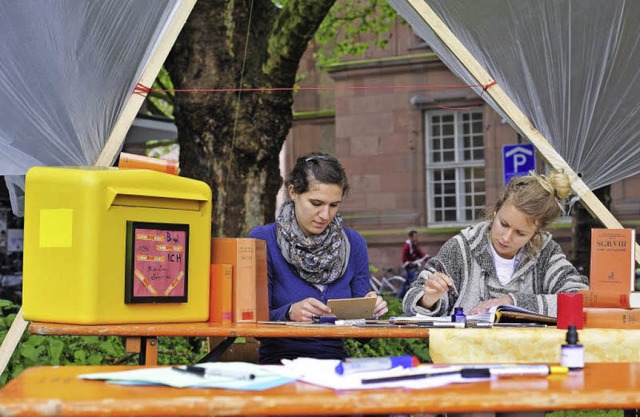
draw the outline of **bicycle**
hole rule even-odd
[[[403,297],[404,294],[413,283],[423,268],[425,263],[431,256],[427,253],[421,258],[414,261],[408,261],[403,264],[402,267],[405,272],[405,282],[399,296]],[[410,274],[413,273],[413,274],[410,280]]]
[[[390,295],[394,297],[400,297],[405,280],[405,278],[399,275],[395,275],[392,268],[385,269],[381,278],[376,277],[372,272],[370,276],[370,288],[378,294],[381,295]]]
[[[418,270],[422,269],[422,268],[426,262],[431,256],[427,253],[421,258],[417,260],[413,261],[409,261],[405,262],[402,266],[402,268],[406,268],[408,265],[412,265],[415,267],[412,269],[418,269]]]

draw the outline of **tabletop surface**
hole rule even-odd
[[[453,329],[436,329],[429,334],[429,354],[434,363],[491,363],[502,362],[525,363],[552,363],[560,361],[560,346],[566,341],[566,330],[550,327],[544,328],[461,329],[457,332]],[[585,362],[640,362],[640,329],[584,329],[578,331],[580,344],[584,346]],[[452,346],[464,346],[464,349],[451,349]]]
[[[113,371],[135,368],[122,366],[89,366],[33,367],[26,370],[0,390],[0,415],[10,416],[145,416],[166,415],[169,409],[171,415],[274,415],[389,414],[500,411],[535,411],[585,409],[628,409],[640,407],[640,363],[592,363],[586,365],[583,371],[545,377],[504,378],[435,388],[414,390],[395,388],[364,390],[336,391],[300,382],[295,382],[264,391],[235,391],[216,389],[186,389],[152,386],[120,386],[98,381],[79,380],[76,376],[82,373]]]
[[[364,327],[348,326],[337,326],[330,324],[308,324],[304,325],[252,323],[237,323],[229,325],[214,324],[205,322],[187,323],[114,324],[96,325],[85,325],[33,322],[29,327],[29,331],[34,334],[45,335],[106,335],[129,336],[194,336],[211,337],[215,336],[238,337],[349,337],[376,338],[423,338],[428,336],[430,329],[411,326],[388,325],[384,326],[369,325]]]

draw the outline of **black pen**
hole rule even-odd
[[[466,323],[454,322],[429,321],[421,321],[416,323],[419,327],[436,328],[464,328]]]
[[[508,323],[506,322],[502,323],[498,322],[500,323],[494,323],[493,326],[496,327],[547,327],[547,325],[546,324],[538,323]]]
[[[244,371],[240,371],[228,369],[216,369],[208,368],[192,365],[186,365],[185,367],[181,367],[175,366],[171,368],[175,370],[195,375],[202,377],[209,377],[213,376],[226,377],[236,379],[247,380],[251,380],[255,379],[255,374],[248,372]]]
[[[436,258],[431,258],[430,261],[436,264],[441,271],[438,271],[438,269],[432,267],[430,268],[432,273],[435,272],[440,272],[448,276],[447,271],[446,273],[446,268],[443,262]],[[449,291],[453,290],[453,292],[455,297],[459,297],[459,293],[454,281],[452,280],[451,284],[449,284]]]
[[[460,375],[464,378],[487,378],[491,376],[489,368],[468,368],[470,369],[465,369],[449,371],[428,373],[412,374],[400,375],[385,377],[361,379],[361,384],[368,384],[392,382],[410,380],[429,378],[434,377],[454,375]]]

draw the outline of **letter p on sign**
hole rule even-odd
[[[535,149],[532,144],[518,144],[516,145],[503,145],[503,161],[504,181],[505,187],[513,176],[514,177],[526,175],[531,171],[535,171],[536,167]]]

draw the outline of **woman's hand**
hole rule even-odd
[[[382,316],[388,312],[388,306],[386,301],[374,291],[371,291],[364,296],[370,298],[376,298],[376,303],[373,315],[375,320]]]
[[[303,322],[311,322],[313,316],[319,316],[328,314],[332,314],[330,308],[315,298],[308,298],[293,304],[292,305],[289,316],[292,321]]]
[[[423,307],[430,309],[440,300],[443,295],[449,291],[449,289],[454,287],[454,281],[447,275],[441,272],[434,272],[426,280],[424,286],[424,294],[419,303]]]
[[[466,314],[470,315],[474,315],[483,313],[489,309],[494,306],[501,305],[512,305],[513,303],[512,297],[508,295],[503,297],[495,298],[483,301]]]

